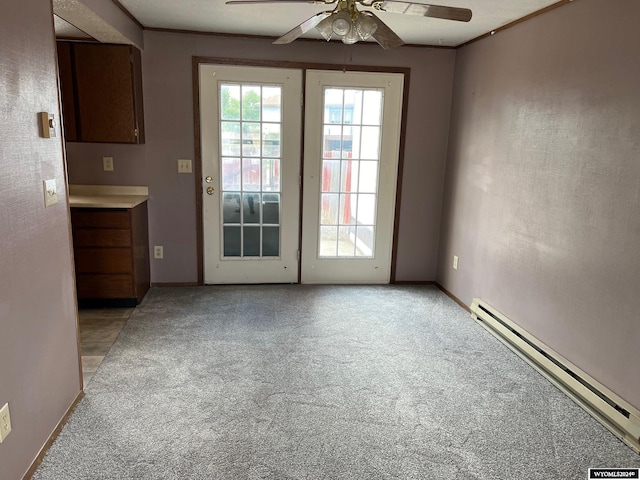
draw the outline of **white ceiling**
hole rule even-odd
[[[272,36],[279,37],[297,25],[319,12],[333,9],[327,6],[308,3],[270,3],[262,5],[225,5],[224,0],[119,0],[122,5],[145,27],[206,32]],[[408,44],[457,46],[558,2],[557,0],[428,0],[430,4],[469,8],[473,11],[473,17],[469,23],[383,12],[375,13]],[[321,38],[315,31],[307,33],[303,38]]]

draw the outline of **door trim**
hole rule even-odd
[[[194,125],[194,175],[196,210],[197,283],[200,287],[204,285],[204,240],[202,191],[202,162],[201,139],[199,68],[200,64],[210,64],[298,69],[302,70],[303,83],[303,103],[305,94],[306,70],[331,70],[363,72],[403,73],[404,77],[402,111],[398,159],[398,175],[396,189],[395,215],[393,229],[390,275],[390,284],[396,283],[397,247],[402,188],[406,130],[406,120],[409,102],[409,86],[411,69],[406,67],[397,67],[354,65],[347,65],[316,63],[229,58],[225,57],[212,57],[192,56],[193,117]],[[304,135],[302,133],[300,159],[300,172],[304,179],[304,164],[303,160],[304,142]],[[298,282],[301,277],[301,261],[298,265]],[[299,243],[302,238],[302,223],[300,220],[300,230]],[[304,190],[304,184],[301,189],[300,201],[302,201]],[[304,114],[302,128],[304,133]]]

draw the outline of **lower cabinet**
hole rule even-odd
[[[110,208],[72,208],[71,212],[78,302],[80,306],[134,306],[141,302],[150,286],[147,203],[144,202],[136,207],[124,209]]]

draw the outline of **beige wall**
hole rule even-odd
[[[0,406],[9,402],[13,431],[0,446],[0,478],[10,480],[21,478],[80,391],[80,375],[77,341],[77,325],[62,145],[60,138],[44,139],[39,137],[37,113],[45,110],[59,115],[51,3],[43,0],[24,0],[4,4],[0,18],[0,108],[3,120],[0,137],[0,316]],[[43,179],[56,179],[60,203],[44,209]]]
[[[448,133],[455,51],[442,49],[404,48],[386,51],[375,45],[356,45],[350,48],[341,44],[298,42],[284,46],[272,46],[269,40],[243,39],[223,37],[152,32],[146,31],[143,70],[146,134],[147,142],[142,146],[68,144],[70,183],[131,184],[149,184],[150,244],[164,246],[164,260],[151,260],[152,282],[193,282],[197,280],[195,198],[194,179],[189,175],[178,175],[176,161],[180,158],[194,158],[192,56],[215,57],[338,64],[411,67],[409,104],[399,227],[397,280],[426,281],[435,280],[441,207]],[[115,172],[102,172],[102,156],[114,156]]]
[[[637,373],[640,362],[640,323],[638,315],[640,284],[640,35],[638,28],[640,3],[636,0],[580,0],[557,9],[459,50],[457,58],[438,281],[467,304],[479,296],[640,409],[640,384]],[[460,255],[459,270],[451,269],[453,255]]]

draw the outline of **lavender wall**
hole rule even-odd
[[[152,32],[146,31],[143,70],[146,133],[147,143],[141,146],[90,144],[68,144],[68,163],[71,183],[136,184],[150,185],[150,245],[164,245],[164,260],[152,260],[152,282],[192,282],[197,281],[195,191],[193,176],[177,173],[177,158],[194,158],[193,103],[191,59],[195,56],[342,64],[411,67],[407,129],[398,242],[397,281],[426,281],[435,280],[441,207],[447,144],[455,51],[441,49],[407,48],[385,51],[375,45],[356,45],[351,48],[338,44],[299,42],[284,46],[272,46],[268,40],[248,39]],[[102,172],[101,156],[114,156],[115,172]]]
[[[636,407],[640,408],[640,384],[636,377],[640,361],[638,307],[640,276],[640,68],[640,1],[617,0],[614,8],[603,8],[605,1],[583,0],[566,5],[458,51],[438,274],[438,281],[467,304],[475,297],[481,297]],[[452,270],[452,255],[460,255],[459,270]]]
[[[5,2],[0,19],[0,109],[3,119],[0,147],[0,294],[0,406],[9,403],[13,430],[0,447],[0,478],[10,480],[21,478],[80,391],[80,372],[77,339],[77,325],[69,225],[61,136],[51,139],[40,138],[37,113],[43,111],[59,114],[51,3],[40,0],[24,0],[20,2]],[[44,179],[56,179],[60,203],[45,209],[42,183]]]

